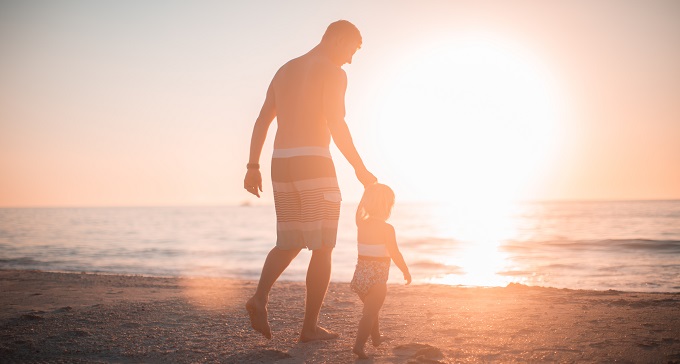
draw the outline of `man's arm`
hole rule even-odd
[[[344,102],[347,83],[346,75],[344,71],[340,69],[335,72],[331,72],[331,77],[328,78],[324,88],[324,111],[329,129],[335,144],[343,155],[353,167],[356,175],[360,182],[365,186],[375,183],[377,179],[374,175],[367,170],[354,144],[348,127],[345,121],[345,106]]]
[[[267,134],[269,127],[276,116],[276,110],[273,86],[273,81],[268,88],[265,100],[259,115],[255,123],[251,139],[250,149],[250,153],[247,172],[244,181],[244,188],[249,192],[260,198],[259,192],[262,192],[262,179],[259,167],[259,162],[262,150]],[[258,165],[257,169],[254,165]]]

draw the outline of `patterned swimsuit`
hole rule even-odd
[[[359,255],[354,275],[349,287],[363,300],[374,285],[379,284],[385,284],[388,279],[391,260],[384,244],[360,244],[358,246]]]

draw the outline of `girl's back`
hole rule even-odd
[[[389,253],[387,249],[387,235],[389,224],[384,221],[372,218],[368,218],[360,223],[357,230],[358,234],[357,240],[358,244],[358,256],[371,257],[389,258]]]

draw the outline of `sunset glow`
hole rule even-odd
[[[493,201],[526,198],[526,189],[541,174],[543,165],[549,162],[560,145],[560,129],[564,127],[564,97],[553,71],[548,69],[528,50],[501,38],[486,34],[472,34],[429,43],[426,47],[412,51],[413,55],[402,60],[381,103],[380,142],[386,160],[394,169],[395,183],[404,184],[406,190],[418,185],[425,176],[440,188],[428,191],[419,190],[418,194],[424,199],[440,200]]]
[[[252,125],[272,76],[280,65],[314,47],[330,20],[345,19],[355,22],[365,40],[351,63],[343,67],[347,75],[346,118],[358,151],[378,180],[392,185],[401,201],[617,199],[680,199],[680,110],[676,99],[680,91],[680,33],[677,20],[678,6],[672,2],[497,2],[493,7],[482,2],[430,1],[419,3],[379,1],[322,4],[306,0],[282,3],[268,1],[265,7],[218,2],[191,3],[171,2],[38,2],[2,2],[0,12],[0,207],[273,204],[268,168],[273,144],[265,144],[261,160],[265,185],[261,200],[244,192],[242,186]],[[357,201],[363,189],[349,166],[331,145],[345,202]],[[317,9],[316,16],[300,16],[298,10]]]

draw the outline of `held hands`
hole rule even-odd
[[[360,170],[356,170],[356,175],[358,179],[362,184],[365,188],[377,182],[377,178],[370,172],[365,168],[364,168]]]
[[[262,192],[262,178],[259,169],[248,169],[244,181],[244,188],[250,193],[260,198],[259,192]]]

